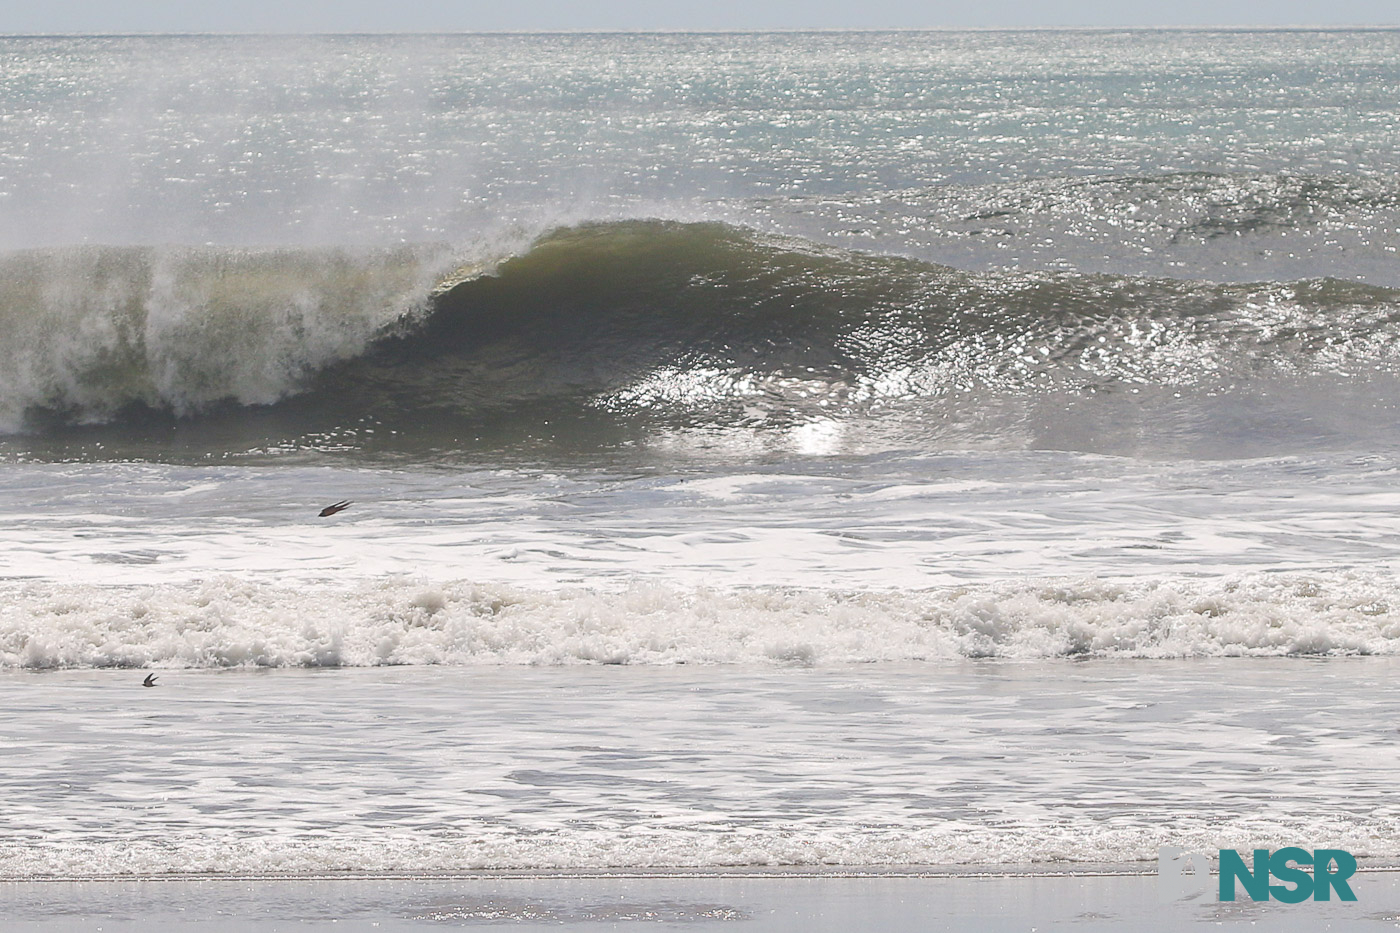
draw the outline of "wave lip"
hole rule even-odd
[[[219,402],[268,406],[302,389],[308,376],[335,362],[358,355],[387,327],[423,308],[449,257],[440,246],[376,251],[112,247],[84,247],[20,252],[0,257],[0,317],[9,337],[0,352],[0,430],[17,431],[37,409],[56,421],[99,422],[111,420],[132,407],[166,411],[181,417],[194,415]]]
[[[0,625],[0,667],[28,669],[107,668],[359,667],[385,665],[755,664],[800,665],[986,659],[1267,657],[1400,654],[1400,627],[1392,607],[1400,604],[1400,587],[1386,579],[1345,573],[1251,575],[1215,580],[1166,579],[1129,583],[1074,578],[914,591],[832,591],[767,587],[731,590],[639,585],[617,592],[584,589],[555,591],[461,582],[439,584],[394,580],[343,589],[311,590],[224,578],[188,585],[109,587],[29,583],[8,585]]]

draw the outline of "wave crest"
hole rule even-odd
[[[790,432],[795,426],[838,423],[867,447],[914,447],[975,436],[1002,443],[1120,452],[1124,437],[1222,437],[1232,447],[1240,424],[1266,425],[1257,437],[1325,436],[1378,427],[1375,411],[1400,400],[1400,291],[1330,279],[1239,285],[1072,273],[971,273],[899,257],[857,253],[712,223],[630,221],[577,226],[548,234],[514,257],[453,275],[450,250],[424,247],[376,253],[105,250],[28,254],[7,258],[10,317],[17,335],[0,379],[0,425],[37,427],[121,419],[130,411],[188,420],[236,404],[216,443],[252,446],[331,434],[367,422],[381,429],[373,443],[448,449],[470,437],[487,444],[570,430],[584,447],[690,431]]]

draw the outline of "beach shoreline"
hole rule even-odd
[[[1094,863],[1067,863],[1036,865],[841,865],[705,866],[590,868],[500,868],[398,871],[353,870],[313,872],[243,871],[225,873],[192,871],[93,874],[86,876],[32,876],[0,877],[0,884],[92,884],[216,882],[310,884],[352,882],[382,883],[421,882],[547,881],[778,880],[989,879],[1157,878],[1156,861],[1124,864]],[[1400,861],[1393,859],[1358,859],[1357,876],[1400,874]]]
[[[1192,923],[1313,931],[1400,925],[1400,34],[1391,30],[0,37],[0,929],[32,933],[708,929],[764,932],[1185,930]],[[1231,851],[1292,879],[1307,850],[1331,881],[1352,877],[1359,901],[1297,904],[1161,901]],[[1158,853],[1172,847],[1191,879],[1155,879]]]
[[[755,873],[749,871],[700,875],[485,876],[460,878],[302,880],[194,879],[152,881],[0,882],[0,894],[7,906],[7,929],[48,933],[100,929],[107,933],[145,929],[217,931],[335,930],[396,931],[507,926],[512,930],[733,929],[779,933],[801,930],[953,931],[1098,931],[1128,928],[1151,933],[1181,929],[1184,924],[1206,922],[1229,928],[1257,928],[1262,921],[1271,931],[1309,931],[1341,924],[1352,930],[1393,926],[1400,914],[1400,871],[1369,872],[1356,878],[1357,902],[1299,903],[1159,899],[1155,879],[1148,874],[922,876]]]

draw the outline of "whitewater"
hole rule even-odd
[[[775,35],[0,38],[0,792],[0,879],[691,869],[1141,867],[1165,844],[1197,849],[1334,845],[1375,866],[1399,862],[1391,690],[1400,643],[1396,404],[1400,404],[1399,33],[1392,31],[1047,31]]]

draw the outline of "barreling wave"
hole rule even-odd
[[[843,591],[774,587],[711,589],[640,583],[626,590],[544,590],[491,584],[393,579],[332,588],[293,587],[224,577],[188,584],[119,587],[31,582],[5,585],[0,613],[0,668],[49,669],[106,668],[358,667],[388,665],[758,664],[811,665],[887,662],[948,663],[972,658],[1009,660],[1400,655],[1400,589],[1391,578],[1373,574],[1316,572],[1290,575],[1257,574],[1213,579],[1168,578],[1131,582],[1078,578],[1018,581],[927,590]]]
[[[353,255],[342,252],[87,250],[22,254],[5,258],[4,314],[12,334],[0,375],[0,424],[11,430],[156,417],[191,419],[272,415],[279,431],[307,435],[371,421],[393,435],[439,446],[466,435],[573,424],[587,442],[639,432],[740,428],[758,431],[820,421],[892,425],[892,443],[953,432],[971,424],[990,436],[1014,434],[1036,405],[1061,413],[1043,433],[1076,436],[1075,415],[1109,399],[1129,409],[1157,399],[1205,434],[1222,397],[1280,398],[1279,384],[1320,378],[1343,389],[1400,374],[1400,291],[1330,279],[1243,285],[1069,273],[966,272],[903,258],[845,251],[711,223],[636,221],[578,226],[547,234],[522,253],[467,277],[446,249],[425,248]],[[1269,404],[1265,421],[1306,420],[1310,414]]]
[[[303,389],[309,376],[335,362],[359,355],[385,327],[424,309],[449,260],[441,247],[425,247],[375,251],[108,247],[16,252],[0,258],[0,320],[7,337],[0,351],[0,430],[15,431],[35,422],[109,422],[138,407],[192,417],[220,402],[267,406]]]

